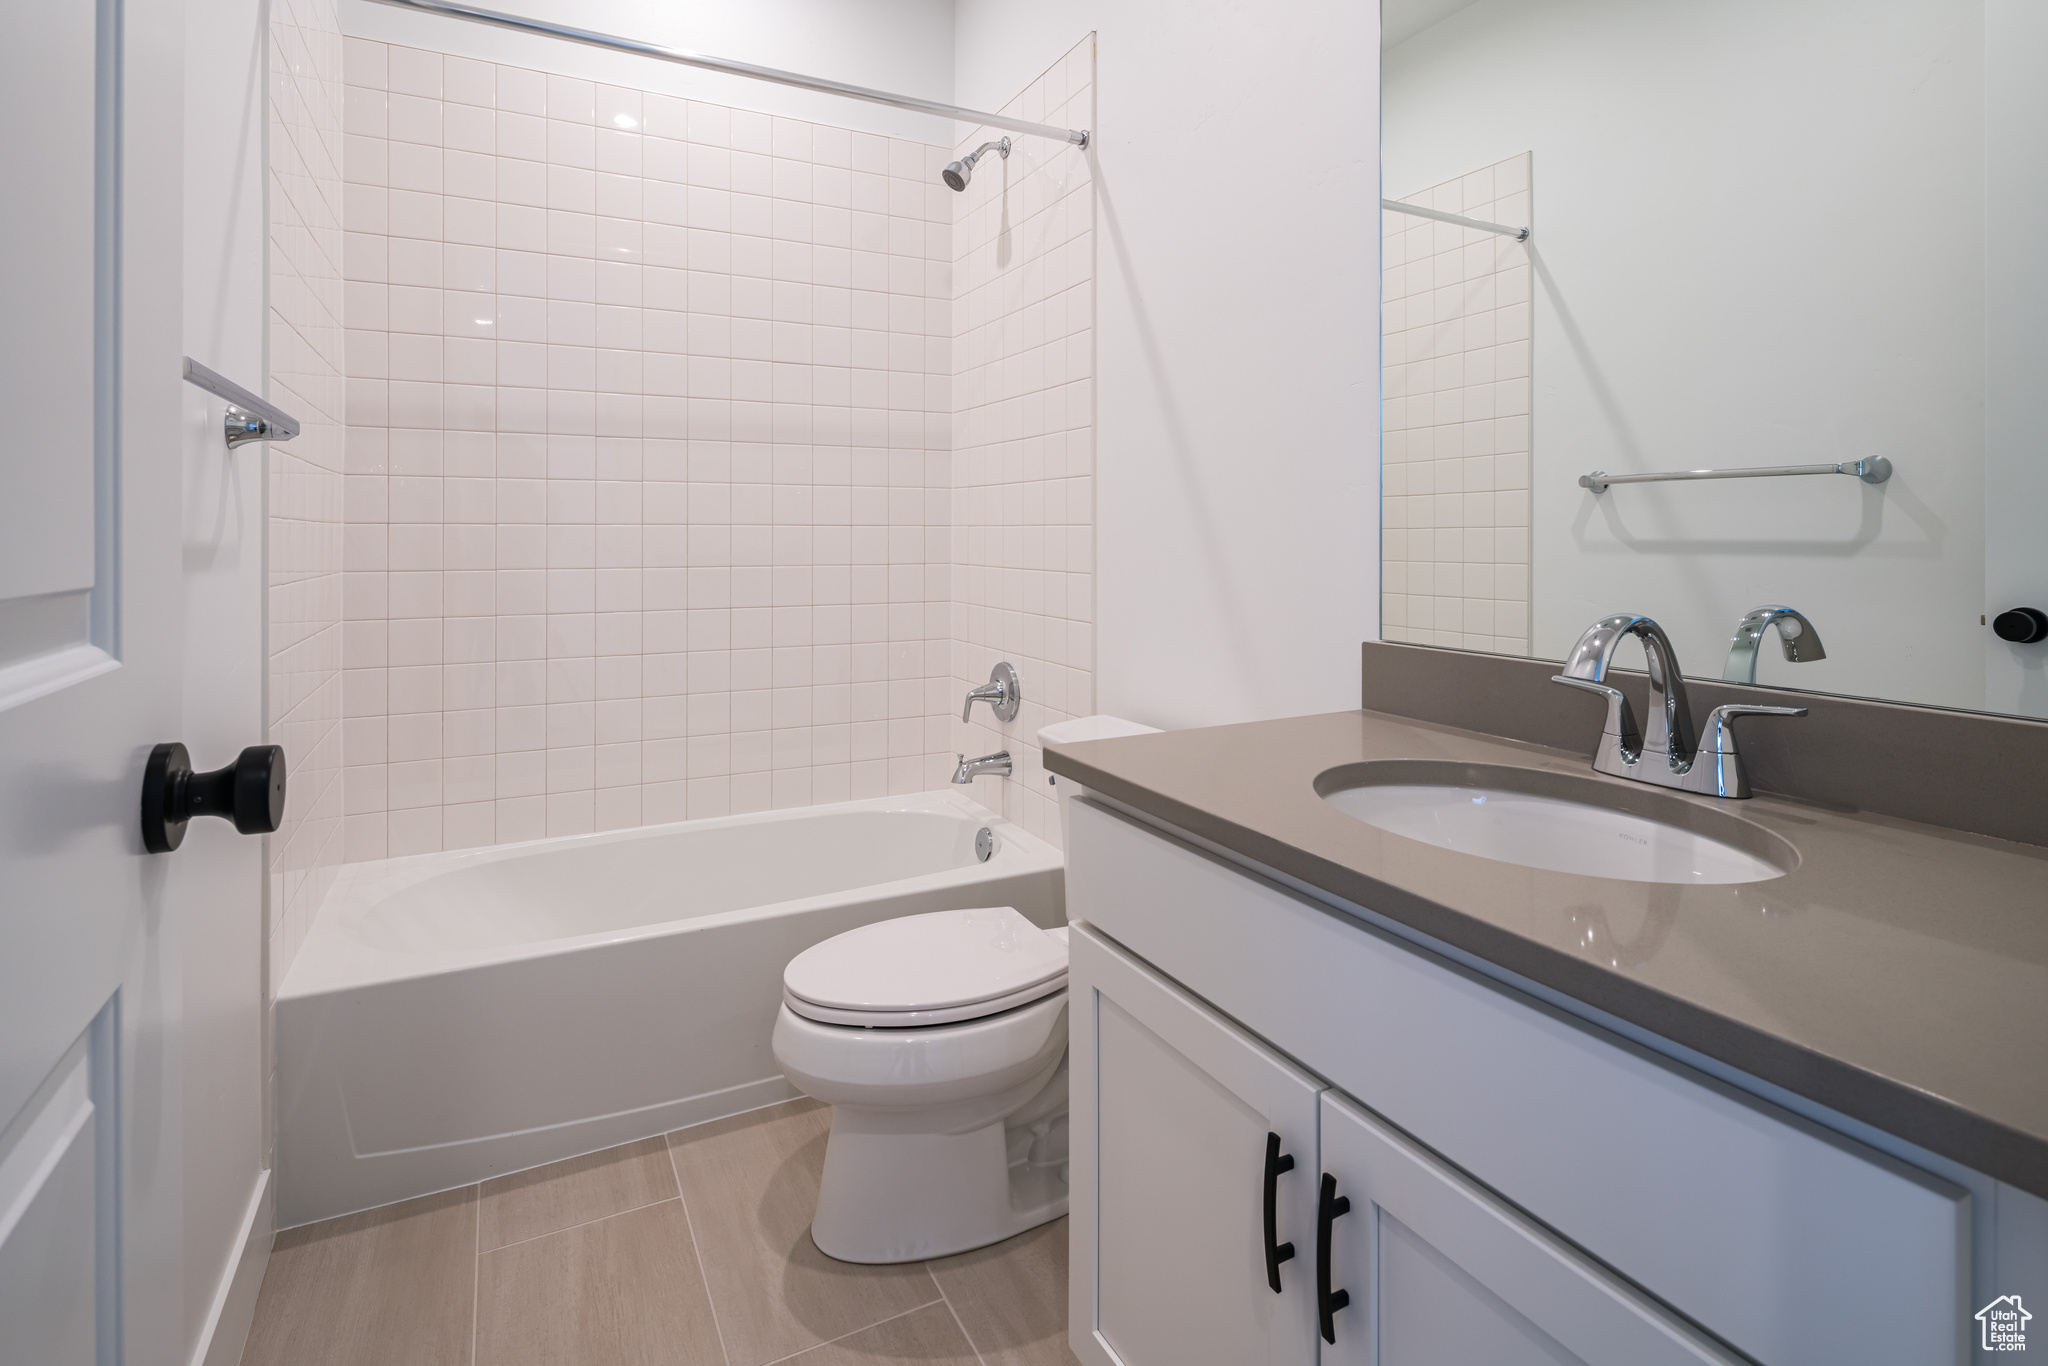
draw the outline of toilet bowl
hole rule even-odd
[[[902,917],[848,931],[800,953],[784,971],[785,996],[773,1033],[773,1050],[790,1083],[834,1108],[812,1237],[819,1249],[837,1260],[868,1264],[924,1260],[997,1242],[1066,1213],[1067,1015],[1066,930],[1042,930],[1009,906]]]

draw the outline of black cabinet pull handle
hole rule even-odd
[[[1318,1204],[1317,1233],[1317,1307],[1321,1335],[1326,1342],[1335,1344],[1334,1314],[1349,1305],[1350,1297],[1346,1289],[1331,1290],[1331,1237],[1333,1220],[1350,1211],[1350,1199],[1336,1195],[1336,1179],[1326,1172],[1322,1174]]]
[[[1281,1138],[1277,1133],[1269,1132],[1266,1141],[1263,1180],[1263,1225],[1265,1260],[1269,1287],[1275,1293],[1281,1293],[1280,1264],[1293,1258],[1296,1252],[1292,1242],[1277,1243],[1276,1202],[1276,1188],[1278,1176],[1295,1168],[1295,1157],[1280,1153]]]
[[[180,847],[188,820],[198,816],[215,816],[231,820],[239,832],[246,834],[274,833],[279,827],[285,806],[287,769],[283,748],[271,744],[245,748],[234,764],[209,773],[193,772],[186,747],[177,743],[157,744],[146,763],[141,804],[141,822],[144,847],[149,853],[166,853]]]

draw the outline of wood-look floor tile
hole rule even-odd
[[[267,1268],[243,1360],[244,1366],[459,1366],[470,1361],[476,1267],[476,1189],[472,1187],[286,1231],[278,1236]]]
[[[673,1133],[669,1139],[731,1366],[760,1366],[939,1299],[938,1289],[923,1265],[867,1266],[834,1261],[817,1250],[810,1236],[830,1116],[829,1108],[810,1101],[799,1101]]]
[[[931,1305],[804,1352],[788,1360],[785,1366],[979,1366],[972,1346],[965,1340],[950,1310],[943,1303]]]
[[[476,1366],[717,1366],[724,1359],[680,1200],[670,1200],[484,1253],[479,1260]]]
[[[480,1188],[479,1247],[486,1251],[676,1197],[678,1192],[664,1140],[656,1137],[487,1181]]]
[[[986,1366],[1079,1366],[1068,1345],[1068,1219],[1061,1218],[998,1244],[930,1262],[930,1269]]]

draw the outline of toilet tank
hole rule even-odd
[[[1090,715],[1041,727],[1036,738],[1041,747],[1125,736],[1159,733],[1159,729],[1110,715]],[[1076,797],[1087,795],[1087,789],[1070,778],[1055,778],[1054,789],[1058,801],[1063,847],[1069,819],[1069,802]]]

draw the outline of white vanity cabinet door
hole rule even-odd
[[[1325,1092],[1321,1101],[1321,1148],[1334,1217],[1329,1219],[1329,1290],[1349,1297],[1329,1318],[1334,1341],[1322,1346],[1322,1366],[1562,1366],[1565,1362],[1599,1366],[1730,1366],[1741,1360],[1611,1273],[1337,1093]]]
[[[1070,939],[1072,1114],[1070,1273],[1071,1346],[1086,1366],[1312,1366],[1316,1358],[1312,1275],[1314,1188],[1318,1168],[1316,1099],[1322,1084],[1079,925]],[[1269,1133],[1293,1166],[1274,1177],[1276,1244],[1292,1242],[1294,1255],[1278,1264],[1280,1292],[1269,1284],[1263,1220]]]

